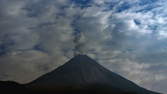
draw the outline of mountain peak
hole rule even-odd
[[[75,63],[79,63],[81,67],[82,64],[89,64],[87,63],[92,64],[99,64],[97,62],[88,56],[86,55],[78,55],[74,57],[68,61],[65,65],[68,64]]]
[[[77,55],[70,60],[84,61],[87,60],[93,60],[91,58],[86,55]]]
[[[51,90],[69,88],[83,88],[88,87],[93,85],[94,88],[94,86],[110,88],[110,90],[114,90],[112,91],[119,89],[126,92],[136,92],[136,94],[159,94],[157,93],[153,93],[142,88],[130,81],[126,79],[115,73],[114,73],[100,65],[96,61],[85,55],[78,55],[74,57],[66,63],[58,68],[49,73],[46,74],[40,77],[34,81],[28,84],[27,86],[33,88],[33,89],[35,88],[46,89],[46,88]]]
[[[86,55],[82,55],[81,54],[74,56],[73,59],[76,58],[74,59],[78,58],[79,59],[90,58]]]
[[[73,86],[77,86],[91,84],[98,83],[96,84],[103,83],[104,83],[103,80],[105,77],[103,73],[103,71],[107,71],[108,72],[104,67],[97,63],[97,62],[86,55],[77,55],[71,59],[66,63],[58,68],[40,77],[34,81],[30,83],[30,85],[35,86],[49,85],[54,87],[57,86],[68,86],[72,85]]]

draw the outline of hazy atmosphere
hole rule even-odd
[[[62,65],[78,53],[90,56],[102,65],[112,71],[115,72],[145,88],[163,93],[167,93],[167,17],[167,0],[0,0],[0,80],[4,81],[9,80],[16,81],[20,83],[27,83],[48,72]]]

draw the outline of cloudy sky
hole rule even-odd
[[[29,82],[35,79],[39,76],[52,70],[63,64],[71,58],[73,57],[74,53],[80,53],[88,55],[110,70],[123,76],[146,88],[160,92],[167,93],[167,25],[167,0],[0,0],[0,80],[11,80],[23,83]]]

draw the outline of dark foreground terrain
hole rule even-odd
[[[14,94],[12,93],[19,94],[91,94],[141,94],[161,94],[159,93],[153,92],[145,89],[124,78],[119,75],[112,72],[100,65],[94,60],[84,55],[78,55],[73,58],[68,62],[62,66],[49,73],[46,74],[31,82],[27,84],[19,84],[14,82],[4,81],[0,81],[0,94]]]
[[[123,91],[117,88],[111,86],[99,85],[93,85],[82,87],[72,87],[60,88],[58,87],[55,89],[56,88],[52,89],[43,89],[37,88],[39,89],[34,89],[26,87],[26,85],[22,85],[12,82],[0,82],[0,92],[1,92],[0,94],[139,94],[135,92],[133,92]],[[152,92],[148,93],[141,93],[144,94],[158,94],[160,93],[155,93]]]

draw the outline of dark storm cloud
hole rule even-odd
[[[163,0],[148,0],[147,2],[142,0],[124,0],[126,1],[118,0],[93,0],[89,2],[88,0],[13,0],[1,0],[0,3],[0,73],[0,79],[5,80],[14,80],[23,83],[28,82],[45,73],[54,69],[63,64],[73,56],[76,52],[88,55],[97,60],[103,65],[109,69],[120,74],[133,81],[148,88],[161,91],[166,92],[162,89],[160,90],[159,87],[164,85],[160,81],[167,79],[167,75],[161,72],[167,70],[161,66],[166,67],[166,45],[165,41],[167,40],[166,25],[166,6]],[[158,87],[151,88],[153,83],[159,83]],[[26,79],[19,79],[21,75]]]

